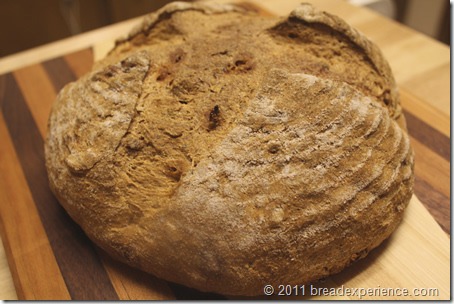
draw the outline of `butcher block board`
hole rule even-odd
[[[93,49],[85,49],[80,51],[25,67],[0,76],[0,173],[0,231],[18,298],[26,300],[72,299],[77,300],[210,299],[242,299],[197,291],[174,283],[164,281],[113,260],[91,242],[60,206],[49,189],[44,162],[43,145],[50,108],[59,90],[66,84],[75,80],[90,69],[94,59]],[[264,296],[251,299],[354,299],[413,300],[450,299],[450,248],[449,187],[439,182],[440,178],[449,180],[450,141],[448,136],[429,124],[421,115],[438,115],[424,110],[423,103],[406,90],[401,90],[402,104],[410,109],[405,111],[411,140],[416,153],[416,170],[415,193],[407,209],[402,223],[391,237],[367,256],[339,274],[304,288],[298,287],[298,296],[295,291],[278,296],[279,286],[274,286],[276,294],[270,297]],[[330,295],[319,295],[324,292]]]

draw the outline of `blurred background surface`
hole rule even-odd
[[[9,55],[74,35],[128,19],[146,14],[159,8],[172,1],[162,0],[25,0],[0,0],[0,58]],[[450,45],[450,4],[448,0],[338,0],[347,1],[355,5],[366,6],[388,17],[413,28],[446,44]]]

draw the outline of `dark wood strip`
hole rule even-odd
[[[423,121],[409,112],[404,110],[404,114],[406,119],[408,132],[413,137],[436,153],[443,157],[446,160],[450,161],[451,146],[450,145],[450,138],[446,136]]]
[[[414,191],[416,195],[425,206],[440,226],[446,233],[450,234],[450,199],[441,193],[437,191],[428,183],[420,177],[416,176],[415,177]]]
[[[177,300],[226,300],[229,299],[222,295],[213,293],[207,293],[203,292],[178,284],[169,282],[168,284],[171,289]]]
[[[61,57],[56,58],[42,63],[50,79],[54,86],[56,92],[58,93],[64,86],[70,82],[75,81],[77,78],[73,71],[69,67],[66,61]]]
[[[8,130],[23,171],[56,259],[72,299],[81,300],[117,300],[118,297],[100,260],[91,242],[85,235],[78,225],[72,221],[53,195],[48,185],[47,173],[44,162],[44,143],[36,125],[13,75],[4,75],[5,88],[0,103]]]

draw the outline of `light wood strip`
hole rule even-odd
[[[422,73],[418,74],[414,73],[412,77],[405,81],[400,83],[400,86],[408,91],[411,90],[415,96],[427,96],[427,99],[430,100],[430,105],[435,109],[449,117],[450,115],[450,97],[449,90],[451,81],[450,74],[451,62],[450,64],[449,60],[444,62],[440,65],[429,68]],[[439,121],[433,121],[432,124],[437,125]]]
[[[402,37],[398,43],[383,43],[379,44],[382,51],[392,67],[393,73],[398,85],[401,85],[414,79],[415,75],[424,75],[435,67],[440,66],[449,62],[449,50],[445,46],[439,45],[432,40],[434,43],[430,44],[426,43],[429,38],[421,34],[415,32],[407,28],[406,31],[412,34]],[[398,29],[400,27],[392,27],[388,25],[381,30],[384,32],[391,32]],[[407,56],[408,53],[412,53],[412,56]],[[373,40],[373,35],[369,35]],[[416,57],[419,60],[416,62]]]
[[[87,48],[76,52],[74,52],[64,56],[64,58],[70,68],[74,73],[77,77],[80,77],[91,70],[93,63],[93,52],[91,48]]]
[[[401,103],[403,108],[429,125],[446,136],[450,138],[450,116],[440,111],[432,106],[428,102],[424,101],[417,97],[413,94],[407,89],[401,87],[400,90]]]
[[[0,212],[2,227],[2,239],[6,240],[6,251],[11,269],[14,275],[18,299],[37,300],[54,299],[63,300],[70,299],[70,296],[55,258],[45,231],[24,177],[16,155],[2,115],[0,115],[0,137],[2,141],[0,148],[0,172],[9,172],[0,176]],[[11,189],[21,189],[21,191],[11,191]]]
[[[347,7],[349,4],[343,3],[335,7],[326,7],[327,12],[334,12],[338,15],[344,17],[353,27],[366,34],[367,37],[379,46],[385,57],[389,61],[398,84],[403,85],[412,80],[418,75],[426,83],[432,81],[435,83],[439,81],[438,77],[444,75],[438,71],[433,75],[436,79],[427,77],[427,73],[440,66],[449,65],[449,49],[443,44],[435,40],[397,22],[389,19],[383,22],[384,17],[373,11],[366,8],[356,7],[357,13],[352,17],[353,11]],[[424,92],[430,95],[435,92]],[[447,83],[443,83],[443,87],[446,88]],[[417,89],[418,87],[411,86],[412,89]],[[412,56],[406,55],[411,52]],[[449,68],[447,74],[449,77]],[[379,29],[376,28],[380,25]]]
[[[100,60],[104,58],[113,48],[115,44],[114,40],[113,39],[111,40],[107,40],[96,43],[93,47],[94,59],[95,62]]]
[[[22,68],[14,72],[15,78],[19,86],[42,136],[45,137],[47,129],[47,122],[52,104],[56,97],[56,94],[54,88],[47,75],[42,65],[37,64]]]
[[[438,288],[439,296],[428,297],[418,296],[394,297],[386,296],[377,297],[365,296],[364,300],[389,300],[394,299],[413,300],[450,299],[450,271],[448,266],[450,262],[450,250],[449,239],[416,197],[414,195],[404,215],[403,222],[390,238],[365,259],[357,263],[356,270],[348,270],[332,278],[338,285],[345,284],[346,287],[378,287],[377,282],[381,287],[396,288],[408,288],[412,293],[414,288]],[[408,259],[419,262],[417,263],[408,263]],[[358,299],[356,296],[351,299]]]
[[[1,289],[0,296],[0,300],[17,300],[17,294],[14,286],[13,279],[8,263],[5,251],[5,247],[10,245],[5,243],[6,246],[3,245],[3,242],[0,242],[0,291]],[[2,230],[2,225],[0,219],[0,236],[5,235],[5,234]],[[11,252],[11,249],[8,251]]]

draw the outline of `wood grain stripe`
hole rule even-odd
[[[19,300],[67,300],[71,298],[67,289],[44,228],[39,217],[37,210],[16,156],[11,139],[6,128],[3,117],[0,113],[0,137],[3,141],[0,145],[0,172],[4,173],[0,175],[0,222],[0,230],[13,279],[16,292]],[[21,189],[21,191],[11,191],[11,189]]]
[[[54,86],[54,88],[57,93],[67,84],[71,82],[76,80],[77,78],[73,71],[69,67],[66,61],[61,57],[59,57],[42,63],[50,79]]]
[[[428,183],[437,191],[441,193],[446,197],[450,197],[450,162],[446,160],[432,150],[428,147],[421,143],[416,139],[414,137],[410,136],[412,146],[415,152],[415,175],[420,177]]]
[[[415,193],[444,231],[450,233],[450,163],[413,137],[410,137],[413,148],[415,152],[415,184],[414,189]]]
[[[431,102],[427,102],[416,96],[408,91],[402,87],[400,87],[400,98],[402,107],[405,111],[409,112],[437,130],[446,136],[450,138],[450,118],[449,114],[442,113],[431,105]]]
[[[93,51],[90,49],[83,49],[83,50],[65,55],[64,58],[67,63],[72,71],[74,72],[77,77],[81,77],[82,76],[91,70],[93,63]]]
[[[449,198],[445,196],[441,193],[437,191],[427,182],[419,176],[415,176],[415,180],[414,191],[416,195],[425,206],[440,226],[446,233],[450,234],[450,202]]]
[[[18,70],[14,72],[14,76],[18,84],[36,123],[42,136],[45,136],[47,128],[47,122],[52,104],[56,97],[56,93],[52,84],[49,80],[45,71],[42,65],[33,65]]]
[[[407,125],[408,133],[424,145],[436,153],[444,158],[445,160],[450,161],[450,155],[451,151],[450,142],[450,138],[445,135],[412,114],[408,111],[404,110],[404,114],[406,119]]]
[[[49,188],[44,161],[43,140],[41,136],[19,88],[12,75],[8,74],[3,76],[5,83],[5,91],[0,103],[8,130],[30,190],[56,259],[72,299],[83,300],[116,300],[118,297],[92,244],[81,230],[78,225],[73,222],[54,197]]]

